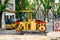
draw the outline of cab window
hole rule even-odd
[[[29,13],[27,12],[20,12],[20,21],[27,22],[28,20]]]

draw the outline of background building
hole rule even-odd
[[[7,4],[6,11],[5,10],[2,14],[2,28],[5,28],[5,25],[8,18],[11,20],[15,20],[15,0],[9,0]],[[5,0],[1,0],[2,2],[3,5]]]

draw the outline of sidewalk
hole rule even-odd
[[[59,38],[60,36],[60,32],[51,32],[47,33],[47,37],[48,36],[51,38]]]
[[[49,37],[45,36],[35,35],[0,35],[0,40],[50,40]]]

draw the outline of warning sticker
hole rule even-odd
[[[55,21],[54,24],[54,31],[60,31],[60,21]]]

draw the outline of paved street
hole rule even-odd
[[[0,35],[12,34],[16,34],[17,33],[16,30],[4,30],[6,29],[2,30],[4,29],[0,29]]]
[[[15,30],[7,30],[3,29],[5,30],[1,29],[0,30],[0,35],[7,35],[7,34],[11,35],[9,34],[14,35],[19,35],[23,33],[24,33],[24,35],[45,35],[46,33],[34,32],[30,33],[32,32],[22,32],[22,33],[18,32]]]
[[[23,31],[22,33],[18,32],[15,30],[10,30],[0,29],[0,40],[13,40],[11,39],[16,40],[29,40],[27,39],[33,40],[51,40],[51,37],[47,36],[46,33],[34,32],[30,33],[32,32],[24,32],[24,35],[22,35]],[[4,38],[3,39],[3,37],[4,37]],[[31,38],[32,39],[30,39],[30,38]]]

